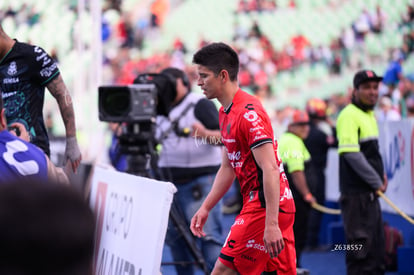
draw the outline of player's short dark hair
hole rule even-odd
[[[41,274],[47,275],[58,274],[68,275],[73,274],[92,274],[92,266],[94,243],[95,219],[93,212],[79,191],[72,187],[50,182],[29,182],[25,179],[14,182],[0,185],[0,241],[2,249],[0,249],[0,274],[18,275]]]
[[[221,42],[216,43],[212,43],[205,46],[196,52],[193,57],[193,63],[199,65],[206,67],[217,75],[224,69],[228,71],[230,80],[233,81],[237,80],[237,76],[239,69],[239,59],[236,51],[226,44]]]

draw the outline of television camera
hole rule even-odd
[[[134,80],[134,84],[123,86],[100,86],[98,89],[98,98],[99,120],[109,122],[118,122],[121,126],[122,132],[119,137],[120,152],[127,156],[128,165],[127,172],[137,175],[143,176],[147,176],[152,166],[151,162],[156,159],[155,149],[156,143],[154,136],[156,119],[157,115],[168,116],[169,111],[176,96],[175,80],[168,75],[162,74],[141,74]]]

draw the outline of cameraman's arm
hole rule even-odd
[[[196,138],[202,138],[211,144],[216,145],[221,145],[221,136],[220,132],[219,123],[218,112],[216,107],[213,102],[207,99],[202,99],[197,102],[194,111],[195,117],[201,122],[199,123],[197,122],[192,125],[193,131],[193,136]]]

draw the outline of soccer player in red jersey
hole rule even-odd
[[[200,237],[204,235],[203,228],[210,211],[228,190],[237,175],[243,199],[243,207],[232,226],[213,271],[212,275],[243,274],[263,274],[296,274],[296,266],[293,228],[295,208],[293,199],[280,157],[277,152],[277,143],[274,139],[272,127],[268,116],[258,99],[241,90],[238,85],[237,77],[239,66],[238,55],[232,48],[223,43],[212,43],[200,49],[193,57],[193,63],[196,64],[199,77],[198,84],[208,99],[217,98],[222,106],[219,111],[219,119],[222,141],[225,147],[223,151],[221,167],[217,173],[212,189],[203,203],[192,219],[190,228],[194,235]]]

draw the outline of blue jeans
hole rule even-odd
[[[173,203],[179,208],[181,216],[186,223],[187,230],[189,228],[191,219],[207,196],[212,186],[216,174],[204,175],[184,184],[176,185],[178,190],[175,194]],[[197,238],[196,242],[199,249],[205,260],[209,270],[212,270],[221,250],[223,244],[222,231],[222,223],[221,200],[211,211],[204,227],[205,237],[201,238]],[[190,251],[181,233],[176,228],[170,217],[167,231],[166,240],[167,245],[169,245],[174,262],[194,262],[195,260]],[[193,263],[185,265],[175,265],[177,274],[184,275],[193,275],[195,271]],[[192,233],[189,231],[193,237]]]

